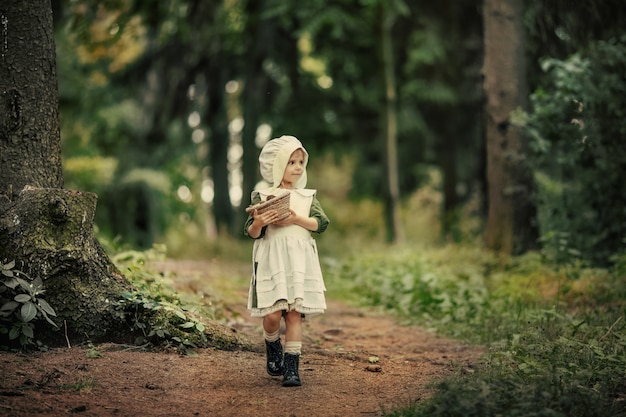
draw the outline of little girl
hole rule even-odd
[[[254,239],[253,254],[253,272],[249,292],[248,307],[253,317],[263,317],[263,325],[267,359],[266,370],[272,376],[283,375],[282,386],[301,386],[301,381],[298,370],[302,344],[302,320],[305,315],[322,314],[326,308],[324,284],[315,241],[311,236],[311,232],[321,233],[325,231],[329,222],[316,197],[316,190],[305,189],[307,178],[306,169],[308,154],[299,140],[292,136],[282,136],[268,142],[263,148],[259,156],[260,170],[263,179],[270,184],[270,188],[252,192],[252,204],[258,203],[277,193],[278,189],[288,190],[290,194],[290,216],[281,221],[277,212],[272,210],[260,214],[256,210],[250,214],[245,225],[245,234]],[[284,316],[286,329],[284,357],[279,333],[281,320]]]

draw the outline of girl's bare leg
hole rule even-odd
[[[282,311],[278,311],[264,316],[263,321],[263,328],[266,333],[272,334],[276,332],[280,329],[280,323],[282,315]]]

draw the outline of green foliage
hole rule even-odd
[[[150,104],[142,85],[134,77],[145,78],[145,66],[137,70],[145,53],[149,53],[151,63],[158,67],[159,54],[146,48],[146,39],[155,49],[184,37],[191,47],[203,48],[196,40],[187,39],[191,31],[187,20],[188,2],[175,0],[159,3],[159,7],[143,5],[139,2],[117,2],[108,4],[77,2],[64,9],[65,14],[56,34],[59,71],[60,109],[65,187],[97,193],[100,199],[95,221],[101,233],[110,238],[120,236],[134,247],[147,248],[169,228],[179,227],[179,219],[195,218],[196,211],[207,208],[198,197],[192,202],[183,202],[177,195],[178,187],[197,185],[198,189],[203,178],[201,161],[207,152],[206,143],[197,145],[189,139],[192,130],[184,123],[196,102],[187,98],[186,91],[194,82],[193,77],[183,82],[184,88],[173,82],[171,88],[179,93],[161,92],[167,99],[154,98],[155,104]],[[175,65],[164,65],[175,69],[177,76],[152,72],[156,81],[168,85],[188,69]],[[177,60],[183,54],[178,46],[171,49]],[[150,31],[152,23],[158,27]],[[159,94],[154,90],[147,95]],[[184,108],[183,115],[177,113]]]
[[[37,343],[35,337],[35,320],[45,319],[51,326],[58,327],[52,319],[56,314],[53,308],[41,297],[45,292],[43,282],[40,278],[31,279],[27,274],[15,268],[15,261],[0,264],[0,341],[18,341],[23,348]]]
[[[84,377],[80,376],[73,384],[63,384],[60,388],[65,391],[83,391],[90,392],[97,384],[93,377]]]
[[[120,318],[129,325],[131,331],[140,333],[134,342],[139,345],[148,344],[169,348],[173,348],[185,354],[194,354],[193,348],[208,346],[208,339],[205,331],[207,320],[216,319],[218,313],[217,309],[198,304],[184,303],[180,296],[172,289],[165,286],[163,277],[159,274],[149,271],[145,265],[147,260],[159,256],[158,249],[143,252],[131,251],[122,252],[114,257],[114,262],[119,265],[123,265],[123,271],[136,290],[121,294],[121,298],[115,302],[116,308]]]
[[[311,151],[354,152],[359,154],[351,191],[358,198],[369,195],[377,206],[385,186],[385,175],[380,117],[385,94],[377,64],[381,7],[395,17],[393,54],[397,85],[399,164],[400,186],[404,195],[414,191],[426,178],[421,167],[438,162],[438,154],[448,158],[449,144],[441,144],[442,138],[454,138],[460,152],[478,154],[481,119],[468,106],[480,110],[479,53],[480,18],[474,0],[438,3],[396,1],[326,1],[208,2],[169,0],[153,4],[137,1],[94,2],[79,0],[62,9],[56,35],[65,176],[67,187],[96,192],[100,197],[96,220],[101,232],[112,238],[119,235],[132,244],[146,248],[169,233],[192,225],[203,230],[212,219],[202,211],[235,219],[227,196],[207,205],[199,196],[208,189],[223,196],[228,193],[226,184],[202,185],[225,175],[228,141],[226,125],[235,128],[241,115],[258,114],[258,120],[245,120],[246,129],[262,123],[277,134],[292,133],[302,138]],[[165,191],[146,181],[126,183],[127,174],[137,168],[170,180],[171,187]],[[474,181],[478,159],[458,157],[456,174],[465,185]],[[256,106],[244,102],[249,93],[243,89],[260,81],[267,92]],[[258,171],[248,165],[255,157],[247,159],[243,171],[246,177]],[[224,84],[237,85],[237,91],[223,96]],[[178,197],[179,187],[192,192],[188,201]],[[239,167],[240,161],[232,160],[228,165]],[[233,140],[241,133],[232,130]],[[236,182],[236,171],[229,176]]]
[[[563,261],[582,259],[601,265],[608,263],[610,256],[622,249],[626,232],[626,195],[623,191],[623,178],[626,171],[626,149],[622,143],[626,133],[626,81],[623,76],[626,71],[626,35],[618,39],[593,43],[589,48],[564,60],[547,58],[542,61],[542,68],[546,74],[546,83],[531,96],[533,108],[531,115],[519,118],[530,137],[531,161],[535,171],[538,188],[539,222],[546,254],[552,259]]]
[[[340,272],[342,281],[349,282],[367,302],[394,311],[402,317],[423,322],[435,322],[446,323],[471,321],[477,318],[480,310],[485,307],[488,293],[480,269],[465,265],[460,269],[446,263],[440,263],[443,259],[426,258],[426,252],[396,252],[391,254],[385,251],[380,253],[366,256],[359,256],[342,265]]]
[[[508,339],[491,347],[486,358],[487,363],[471,376],[458,376],[434,385],[438,392],[428,403],[390,415],[397,416],[530,416],[597,417],[622,415],[626,410],[620,399],[624,394],[624,377],[623,370],[626,365],[626,340],[623,324],[606,332],[606,327],[596,326],[552,310],[539,310],[531,317],[523,333],[513,335]]]
[[[327,267],[327,275],[344,293],[353,295],[353,301],[375,306],[394,312],[402,319],[440,333],[487,345],[488,351],[470,373],[464,370],[434,386],[436,393],[432,399],[388,415],[395,416],[601,416],[623,415],[626,411],[623,401],[626,383],[626,323],[626,276],[622,257],[611,270],[584,268],[581,264],[559,267],[545,263],[538,254],[530,254],[519,258],[499,259],[476,248],[449,246],[439,249],[407,251],[390,250],[367,253]]]
[[[88,342],[88,344],[87,349],[85,354],[87,358],[92,359],[96,359],[102,357],[102,353],[99,351],[97,347],[90,342]]]

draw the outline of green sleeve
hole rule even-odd
[[[254,220],[251,214],[249,214],[244,227],[244,235],[250,237],[248,233],[248,229],[251,224],[252,224]],[[253,205],[261,202],[261,197],[259,193],[255,193],[252,197],[251,205]],[[267,226],[266,226],[262,228],[260,236],[257,238],[261,238],[264,237]]]
[[[327,228],[330,222],[315,195],[312,202],[309,216],[315,218],[318,222],[318,229],[313,232],[317,233],[323,233]]]

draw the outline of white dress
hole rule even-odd
[[[253,272],[251,280],[248,301],[248,307],[253,317],[261,317],[280,310],[290,311],[294,310],[309,316],[323,313],[326,309],[325,288],[315,241],[308,230],[298,225],[280,226],[268,225],[264,237],[255,240],[253,248]],[[290,208],[299,215],[309,216],[312,201],[316,191],[308,189],[290,189]],[[264,202],[271,190],[259,191]]]

